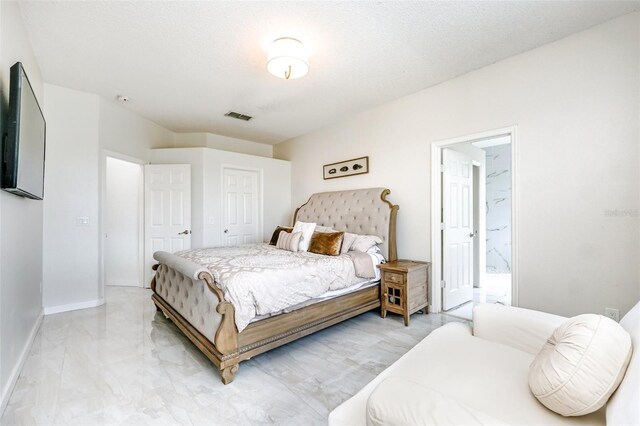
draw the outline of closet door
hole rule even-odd
[[[153,252],[160,251],[174,252],[191,248],[191,164],[155,164],[145,166],[145,283],[147,287],[151,281],[152,273],[151,266],[155,263],[153,259]]]
[[[260,242],[260,172],[256,170],[249,170],[224,167],[223,172],[223,216],[222,239],[224,246],[234,246]]]

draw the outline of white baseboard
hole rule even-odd
[[[104,298],[82,302],[70,304],[47,307],[44,308],[44,315],[48,315],[70,311],[83,309],[95,307],[100,306],[104,303]]]
[[[29,335],[28,339],[24,347],[16,364],[10,374],[8,382],[4,389],[2,389],[2,393],[0,401],[0,417],[3,414],[24,365],[27,358],[36,335],[42,322],[44,315],[42,310]]]

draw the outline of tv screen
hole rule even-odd
[[[44,196],[44,171],[46,123],[32,87],[22,64],[18,62],[10,68],[10,86],[7,130],[3,138],[1,188],[7,191],[22,196],[34,199],[42,200]]]

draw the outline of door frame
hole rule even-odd
[[[442,154],[443,149],[454,145],[509,135],[511,139],[511,196],[512,200],[511,207],[511,242],[512,246],[511,283],[511,306],[519,306],[518,281],[518,215],[519,209],[518,194],[518,183],[517,126],[512,126],[436,141],[431,144],[431,250],[432,254],[431,283],[431,302],[429,311],[435,313],[442,312],[442,291],[440,283],[442,279],[442,237],[440,228],[442,207],[442,176],[441,172]]]
[[[144,166],[147,162],[141,159],[109,150],[103,149],[100,155],[100,187],[99,210],[99,296],[103,301],[105,297],[106,275],[104,262],[105,254],[106,211],[106,191],[107,187],[106,164],[108,157],[140,165],[142,171],[139,186],[140,199],[139,204],[140,209],[139,222],[139,232],[138,236],[139,246],[138,251],[139,263],[138,261],[139,269],[138,274],[143,288],[147,288],[144,279]]]
[[[474,195],[473,205],[474,211],[474,223],[476,219],[476,206],[478,210],[477,218],[478,222],[477,235],[474,243],[474,281],[477,280],[479,289],[484,286],[486,271],[486,256],[483,257],[478,254],[486,250],[486,207],[484,214],[480,214],[484,206],[476,205],[476,195],[479,201],[486,198],[486,160],[482,164],[476,160],[472,160],[472,170],[475,174],[475,169],[478,168],[478,180],[477,184],[478,190]],[[476,277],[475,270],[476,264],[475,260],[476,256],[478,259],[478,272]],[[476,185],[476,181],[474,178],[474,188]]]
[[[225,226],[224,221],[224,207],[226,202],[224,198],[224,189],[225,185],[224,178],[224,174],[225,170],[238,170],[242,171],[255,172],[258,178],[258,242],[261,242],[264,236],[263,234],[264,210],[263,202],[264,196],[264,169],[260,168],[255,168],[230,164],[226,164],[222,163],[220,170],[221,199],[220,208],[220,238],[221,244],[224,244],[224,230]]]

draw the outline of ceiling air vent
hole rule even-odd
[[[225,116],[241,120],[246,121],[248,121],[252,119],[254,117],[247,115],[241,114],[237,112],[231,111],[230,111],[226,113]]]

